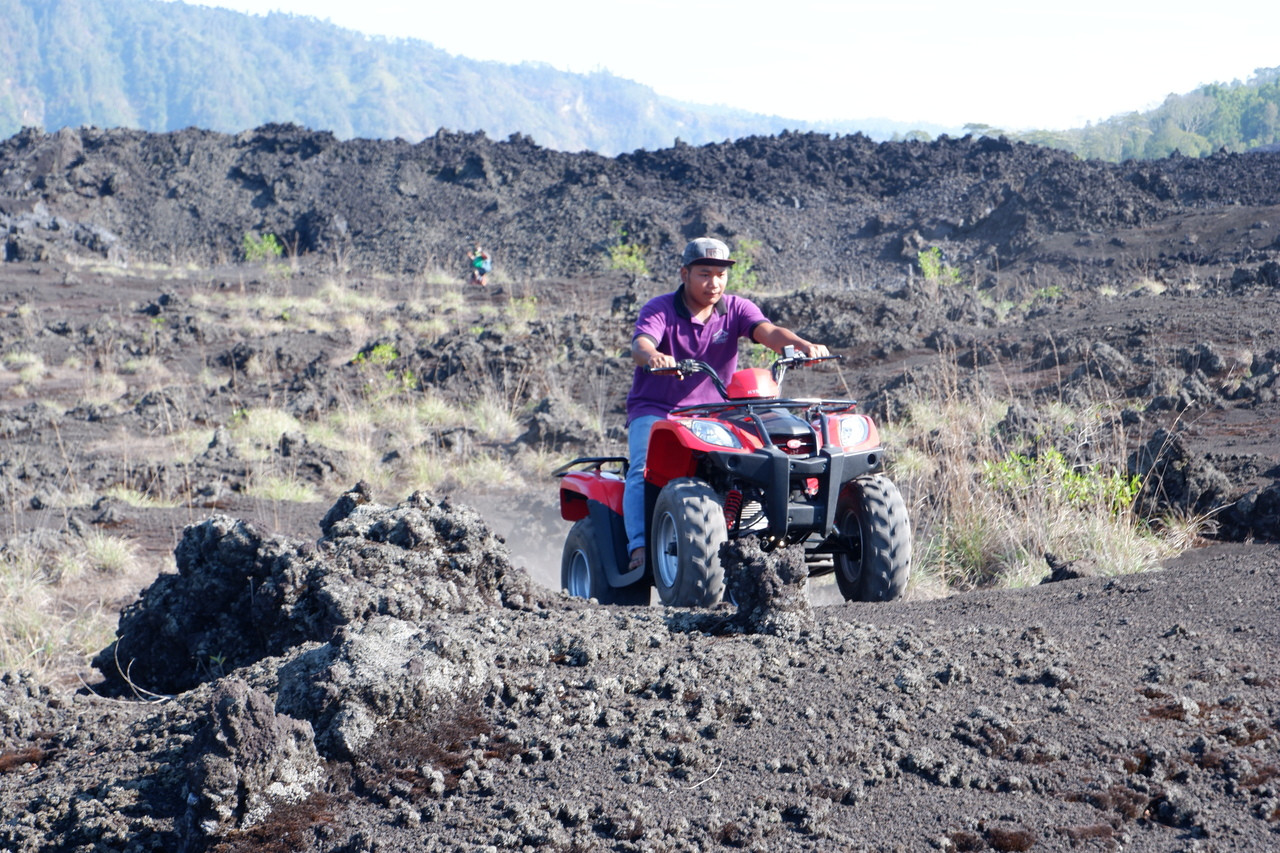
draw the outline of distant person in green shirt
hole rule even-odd
[[[470,283],[482,287],[487,286],[487,278],[492,266],[490,255],[482,249],[481,245],[477,244],[469,256],[471,267]]]

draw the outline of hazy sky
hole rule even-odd
[[[651,87],[660,94],[693,103],[720,104],[802,120],[881,118],[954,126],[976,121],[1011,130],[1066,128],[1157,105],[1170,93],[1185,93],[1204,83],[1249,79],[1256,68],[1280,66],[1280,3],[1270,0],[1211,2],[1183,0],[1087,0],[1050,4],[1009,0],[881,2],[862,0],[646,0],[614,4],[597,0],[510,0],[395,2],[384,0],[186,0],[190,3],[261,14],[277,11],[310,16],[365,33],[424,40],[453,54],[505,62],[540,61],[567,71],[605,70]]]

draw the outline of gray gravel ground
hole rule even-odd
[[[217,519],[189,529],[179,549],[179,575],[162,577],[121,622],[138,673],[200,668],[198,626],[220,625],[229,647],[242,641],[236,630],[258,631],[260,658],[223,673],[202,672],[193,688],[171,698],[140,702],[110,678],[93,693],[53,696],[10,674],[1,687],[0,843],[12,850],[666,850],[751,849],[986,850],[1262,850],[1280,844],[1280,668],[1274,654],[1280,632],[1280,547],[1232,544],[1192,553],[1159,573],[957,595],[946,600],[797,608],[793,593],[779,594],[784,620],[764,602],[745,615],[726,605],[707,611],[599,607],[538,591],[471,510],[414,496],[395,507],[381,507],[356,491],[334,505],[318,548],[257,534],[247,526]],[[256,566],[255,619],[238,619],[246,584],[232,566]],[[323,613],[348,620],[332,631]]]

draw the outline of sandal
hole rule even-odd
[[[645,548],[637,548],[631,552],[628,571],[643,567],[645,563]]]

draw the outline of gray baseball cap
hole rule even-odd
[[[702,263],[719,266],[731,266],[737,262],[730,258],[729,250],[726,244],[720,240],[708,237],[703,237],[690,241],[686,246],[682,254],[682,267],[687,267],[696,263]]]

